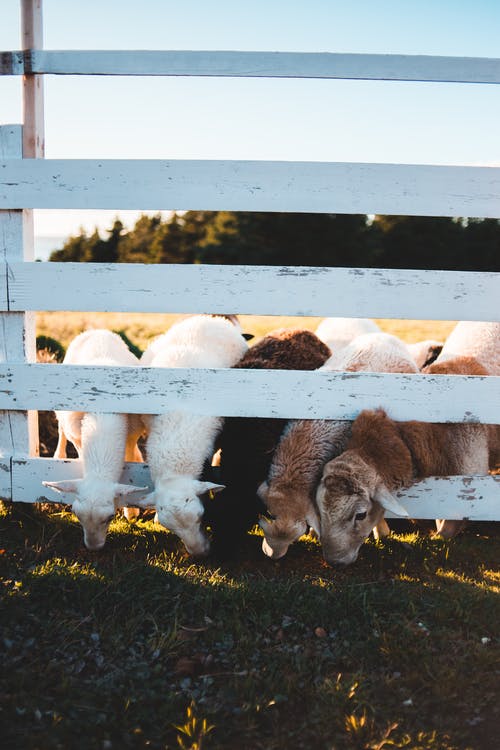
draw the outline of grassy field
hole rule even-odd
[[[1,653],[0,712],[2,748],[28,750],[111,750],[124,748],[162,750],[382,750],[390,747],[411,750],[494,750],[500,722],[498,624],[500,618],[498,524],[475,524],[449,543],[407,526],[384,541],[367,541],[356,564],[346,569],[331,569],[323,562],[318,542],[304,537],[283,560],[272,562],[262,554],[260,531],[249,534],[236,562],[190,560],[177,538],[145,517],[131,524],[119,518],[113,522],[105,549],[92,554],[83,547],[81,528],[72,513],[57,505],[34,509],[0,504]],[[47,314],[38,316],[38,331],[67,344],[75,334],[91,325],[121,329],[140,347],[170,325],[175,316]],[[442,339],[451,328],[451,323],[380,321],[381,327],[410,341],[429,337]],[[243,328],[258,337],[278,326],[303,323],[314,329],[317,320],[243,317]]]
[[[53,337],[66,347],[74,336],[86,329],[101,327],[124,331],[131,340],[142,349],[146,348],[148,342],[171,326],[173,322],[184,316],[163,314],[125,313],[58,313],[37,313],[37,333]],[[383,331],[399,336],[409,343],[430,338],[444,340],[455,323],[443,321],[377,320]],[[241,323],[245,332],[252,333],[258,338],[277,328],[294,326],[315,329],[322,318],[266,316],[240,316]]]
[[[258,532],[249,535],[238,562],[223,565],[212,559],[199,564],[186,556],[177,538],[149,520],[113,522],[106,547],[98,554],[85,551],[77,519],[58,507],[29,514],[5,507],[0,517],[1,536],[0,565],[3,584],[0,689],[3,748],[109,750],[113,748],[163,748],[269,750],[281,748],[327,750],[379,750],[389,748],[448,750],[492,750],[498,741],[498,623],[500,618],[497,526],[471,526],[460,538],[449,542],[410,532],[364,545],[356,565],[339,571],[325,566],[317,543],[307,537],[293,546],[285,559],[274,563],[262,555]]]

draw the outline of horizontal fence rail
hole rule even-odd
[[[483,83],[500,83],[500,60],[495,58],[468,58],[437,56],[290,52],[232,51],[161,51],[139,50],[120,51],[110,50],[79,51],[63,50],[26,50],[0,53],[0,74],[14,75],[33,74],[77,75],[184,76],[299,78],[352,79],[433,82]]]
[[[500,505],[500,476],[451,476],[426,478],[408,489],[399,491],[397,495],[412,518],[433,518],[462,519],[490,521],[497,518]],[[43,487],[42,482],[78,478],[82,476],[82,463],[76,460],[28,459],[12,459],[12,485],[5,481],[11,466],[4,459],[0,459],[0,496],[19,502],[71,502],[73,498],[67,494],[56,494]],[[152,489],[152,484],[148,464],[129,463],[124,466],[121,482],[138,486],[147,486]],[[386,517],[396,517],[388,511]],[[138,493],[134,495],[136,499],[142,495]],[[133,498],[128,502],[133,506]]]
[[[326,316],[454,320],[459,319],[493,321],[500,320],[500,275],[494,273],[381,269],[272,266],[245,266],[154,264],[47,263],[18,262],[0,265],[0,309],[12,311],[112,311],[116,312],[225,313],[229,311],[255,315]]]
[[[34,208],[224,210],[331,213],[360,213],[488,217],[500,219],[500,167],[478,167],[355,163],[190,160],[81,160],[9,159],[0,161],[0,209]]]
[[[201,415],[321,419],[354,419],[362,409],[384,407],[395,420],[417,419],[427,422],[478,422],[500,424],[500,376],[435,376],[414,374],[352,373],[339,372],[224,369],[145,368],[3,363],[0,367],[0,409],[47,409],[141,413],[159,413],[182,408]]]

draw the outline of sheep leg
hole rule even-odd
[[[130,462],[143,462],[143,457],[137,445],[137,435],[132,435],[127,438],[125,450],[125,461]],[[124,517],[129,521],[140,516],[140,509],[136,507],[128,507],[128,506],[121,509]]]
[[[379,522],[373,529],[373,535],[375,540],[388,536],[391,533],[388,524],[383,517]]]
[[[454,537],[459,533],[465,528],[467,522],[463,520],[456,521],[443,519],[436,519],[436,534],[441,536],[446,539],[450,539]]]
[[[66,449],[67,445],[67,441],[66,436],[60,424],[59,423],[58,430],[58,442],[53,457],[59,459],[63,459],[67,457]]]

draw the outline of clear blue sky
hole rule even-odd
[[[62,77],[46,77],[46,157],[52,158],[209,158],[395,162],[457,164],[500,164],[500,86],[379,82],[229,79]],[[48,49],[190,49],[357,52],[500,57],[500,0],[255,0],[243,3],[238,0],[141,0],[44,0],[44,46]],[[36,211],[35,228],[39,235],[62,235],[78,231],[78,226],[108,225],[114,212],[78,212]],[[0,50],[20,48],[18,0],[0,0]],[[0,78],[0,123],[21,121],[20,78]]]

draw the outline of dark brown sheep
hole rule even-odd
[[[226,485],[226,489],[206,503],[206,521],[212,529],[214,551],[220,556],[231,556],[237,551],[247,531],[257,522],[259,514],[265,509],[257,494],[258,486],[266,479],[274,450],[287,421],[283,419],[234,417],[226,419],[218,443],[221,452],[218,479],[220,483]],[[242,369],[316,370],[327,360],[331,353],[329,348],[312,332],[304,329],[280,329],[269,334],[249,349],[236,367]]]

